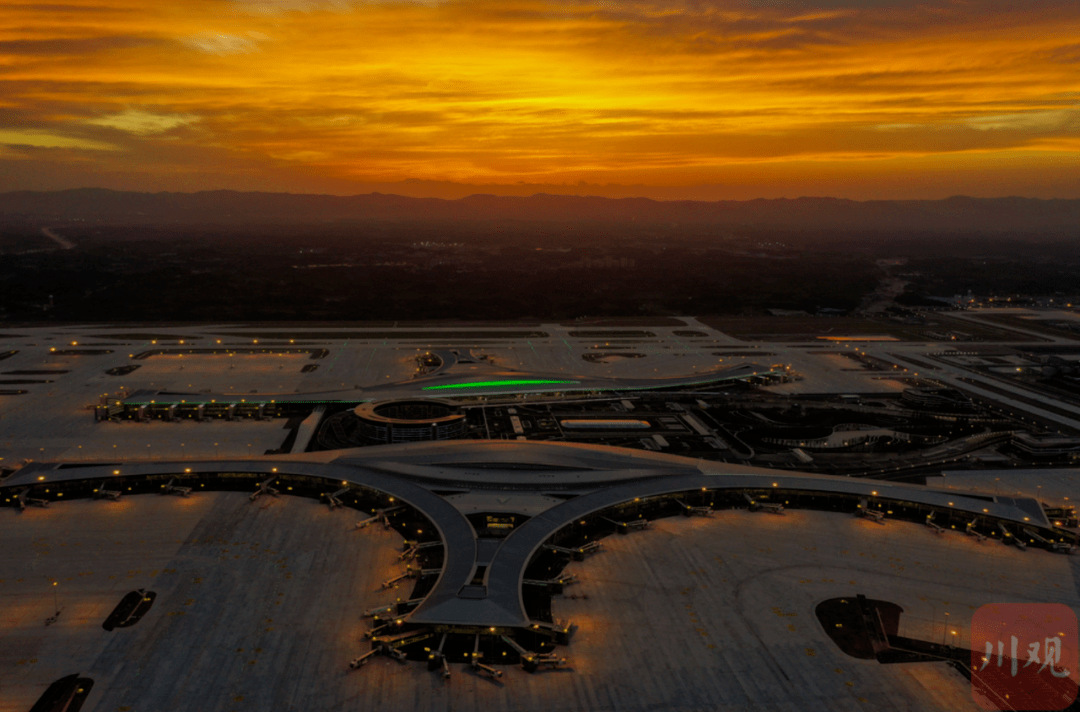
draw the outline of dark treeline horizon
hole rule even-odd
[[[217,190],[188,193],[148,193],[91,188],[60,191],[23,191],[0,193],[0,224],[79,221],[97,224],[192,225],[294,224],[351,221],[469,222],[502,221],[708,226],[721,230],[745,228],[812,230],[816,229],[964,233],[1013,233],[1075,236],[1080,230],[1080,199],[1062,199],[953,197],[941,200],[858,201],[834,198],[761,199],[738,201],[655,200],[647,198],[615,198],[542,194],[525,197],[480,194],[452,200],[373,193],[350,196]]]

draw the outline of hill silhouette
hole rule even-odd
[[[750,226],[799,229],[977,232],[1074,233],[1080,231],[1080,200],[1021,198],[976,198],[960,196],[940,200],[860,201],[833,198],[761,199],[742,201],[658,201],[646,198],[610,198],[539,194],[523,197],[478,194],[455,200],[410,197],[378,193],[349,196],[227,191],[141,193],[89,188],[50,192],[19,191],[0,194],[0,218],[31,220],[80,220],[109,224],[186,224],[223,225],[271,223],[316,223],[330,221],[528,221],[690,224],[723,227]]]

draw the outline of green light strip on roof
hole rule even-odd
[[[516,386],[542,385],[551,384],[574,384],[578,381],[562,380],[500,380],[498,381],[489,381],[455,384],[448,384],[424,387],[423,390],[440,390],[491,387]]]

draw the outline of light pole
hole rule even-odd
[[[949,612],[944,613],[945,617],[945,622],[943,630],[943,645],[947,644],[946,643],[946,637],[948,630],[948,620]]]
[[[54,601],[54,606],[55,614],[59,616],[59,610],[57,594],[57,590],[58,582],[54,581],[53,583]]]

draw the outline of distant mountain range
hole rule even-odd
[[[518,221],[676,223],[727,227],[750,226],[803,229],[975,232],[1080,233],[1080,200],[1047,200],[1015,197],[988,198],[953,197],[941,200],[859,201],[830,198],[760,199],[745,201],[660,201],[644,198],[609,198],[538,194],[526,197],[474,195],[455,200],[409,197],[377,193],[349,196],[255,192],[211,191],[192,193],[143,193],[91,188],[50,192],[23,191],[0,193],[0,220],[68,221],[73,220],[114,224],[188,224],[221,225],[369,220],[410,221]]]

